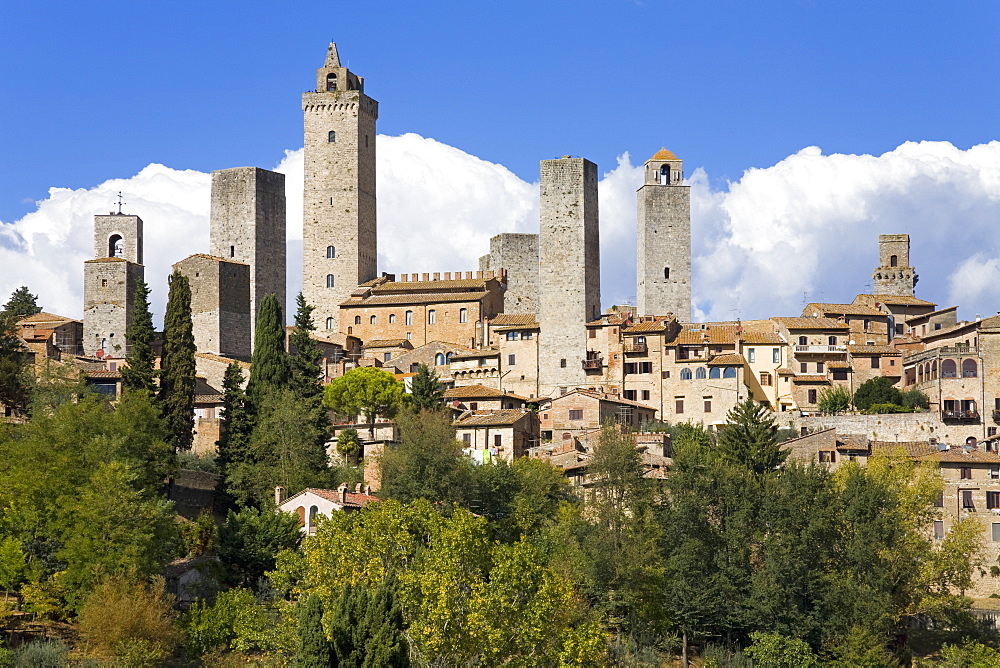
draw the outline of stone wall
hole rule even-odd
[[[878,295],[913,296],[917,276],[909,261],[909,249],[910,243],[908,234],[879,235],[879,243],[880,265],[873,273],[873,294]]]
[[[678,185],[644,185],[637,192],[637,315],[663,315],[672,312],[679,321],[690,321],[691,303],[691,258],[690,187]]]
[[[191,256],[173,266],[190,280],[192,296],[191,305],[194,337],[197,351],[248,360],[251,354],[250,266],[243,263],[201,254]]]
[[[985,427],[982,423],[966,424],[951,424],[942,422],[937,412],[910,413],[906,414],[819,416],[802,417],[796,412],[775,413],[775,422],[780,427],[791,427],[798,430],[805,426],[810,432],[835,427],[840,434],[861,434],[872,440],[887,441],[926,441],[934,437],[941,443],[956,445],[963,443],[970,435],[980,439],[985,437]]]
[[[122,240],[122,253],[117,256],[137,264],[143,264],[143,220],[136,215],[116,214],[112,214],[95,216],[94,233],[94,258],[115,257],[112,239],[117,236]]]
[[[504,299],[504,313],[515,314],[537,314],[539,306],[539,234],[524,234],[504,233],[492,237],[490,241],[490,254],[480,258],[480,271],[504,269],[507,273],[507,284]]]
[[[131,319],[135,290],[144,273],[144,267],[124,259],[113,258],[85,261],[84,274],[83,350],[85,355],[92,356],[103,347],[104,354],[116,357],[124,357],[127,352],[126,332]]]

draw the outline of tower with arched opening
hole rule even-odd
[[[144,278],[143,253],[143,221],[139,216],[117,213],[97,215],[94,220],[94,259],[84,262],[84,290],[83,347],[85,355],[92,356],[124,357],[128,349],[125,333],[130,322],[136,286]]]

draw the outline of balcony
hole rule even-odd
[[[958,422],[965,423],[971,423],[978,422],[980,418],[978,411],[974,410],[944,410],[941,415],[942,421]],[[996,410],[993,415],[996,415]]]
[[[647,343],[645,342],[626,341],[624,344],[624,353],[639,353],[643,354],[647,353],[648,349]]]
[[[591,358],[589,357],[586,359],[582,360],[582,368],[585,370],[601,370],[603,367],[603,359],[600,357],[595,357]]]
[[[843,354],[847,352],[847,345],[796,345],[794,349],[796,354]]]

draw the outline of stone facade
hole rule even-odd
[[[596,165],[588,160],[568,157],[541,161],[539,263],[539,323],[544,336],[540,341],[539,364],[541,382],[540,395],[553,397],[566,389],[587,383],[582,363],[586,358],[585,324],[589,321],[600,317],[600,246]]]
[[[537,413],[528,410],[508,409],[485,412],[472,412],[464,413],[455,420],[456,439],[462,442],[467,453],[479,462],[484,461],[481,453],[488,450],[490,462],[497,457],[508,462],[526,455],[529,449],[539,444],[539,422]]]
[[[223,390],[225,373],[228,366],[234,362],[239,364],[243,372],[243,388],[249,379],[250,363],[209,353],[198,352],[195,357],[196,376],[206,384],[211,391],[221,394]]]
[[[143,264],[143,221],[139,216],[133,215],[111,213],[107,215],[96,215],[94,227],[94,258],[117,257],[125,259],[136,264]]]
[[[197,253],[173,265],[174,269],[187,277],[191,287],[191,306],[194,337],[197,351],[245,360],[249,360],[252,351],[251,342],[251,320],[250,297],[251,293],[250,266],[244,263]]]
[[[637,315],[665,315],[670,313],[683,322],[690,320],[691,302],[691,250],[690,187],[683,185],[682,161],[669,151],[663,148],[645,163],[644,185],[637,192]]]
[[[574,390],[566,394],[552,399],[548,406],[541,410],[540,421],[541,437],[543,441],[562,441],[582,438],[585,434],[599,430],[608,422],[613,422],[625,429],[637,431],[642,424],[653,420],[655,411],[653,407],[587,390]]]
[[[138,216],[122,214],[95,215],[94,224],[94,259],[84,262],[84,275],[83,353],[89,357],[99,354],[115,357],[124,357],[128,350],[126,331],[131,321],[132,309],[136,287],[144,277],[144,268],[142,264],[143,222]]]
[[[909,251],[910,243],[908,234],[891,234],[889,235],[879,235],[879,246],[880,264],[872,274],[874,293],[880,295],[913,296],[914,288],[918,280],[918,276],[909,262]]]
[[[377,277],[376,182],[376,122],[378,115],[378,103],[364,93],[364,81],[341,65],[335,44],[331,43],[323,67],[317,70],[316,91],[303,93],[304,134],[303,293],[306,301],[316,307],[314,317],[317,323],[337,322],[339,305],[348,300],[356,287]]]
[[[241,167],[213,172],[210,222],[210,252],[213,256],[249,265],[251,306],[250,331],[252,340],[260,301],[268,294],[275,294],[282,308],[282,315],[287,318],[286,301],[286,208],[285,175],[253,167]]]
[[[538,313],[539,265],[539,235],[506,233],[493,236],[490,241],[490,253],[480,258],[480,271],[504,269],[506,271],[507,279],[503,311],[507,314],[529,314],[534,315]]]

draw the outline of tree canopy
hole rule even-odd
[[[759,403],[748,397],[736,405],[727,413],[726,422],[721,428],[718,437],[718,450],[722,456],[732,462],[746,467],[758,474],[776,470],[784,461],[788,454],[781,450],[776,437],[776,429],[770,409],[766,405]]]
[[[361,415],[365,422],[369,424],[370,436],[374,436],[374,423],[377,418],[393,418],[403,403],[404,389],[402,383],[398,382],[390,372],[374,367],[358,367],[333,380],[324,391],[323,404],[338,414],[347,417]]]
[[[42,309],[37,303],[37,296],[31,293],[27,286],[21,286],[12,293],[10,299],[3,305],[3,312],[15,317],[15,319],[40,313]]]
[[[425,364],[421,363],[418,367],[417,375],[412,378],[411,395],[411,402],[414,410],[435,410],[441,408],[443,404],[445,388],[439,379],[436,372],[432,370]]]
[[[256,403],[266,394],[280,389],[286,386],[290,372],[288,355],[285,350],[285,327],[280,305],[274,294],[268,294],[261,300],[257,316],[249,381],[246,390],[248,396],[251,402]]]
[[[129,348],[125,358],[126,364],[121,370],[123,390],[144,390],[155,394],[156,388],[155,354],[152,345],[155,335],[148,297],[151,291],[141,278],[136,284],[131,321],[126,331],[126,338]]]

